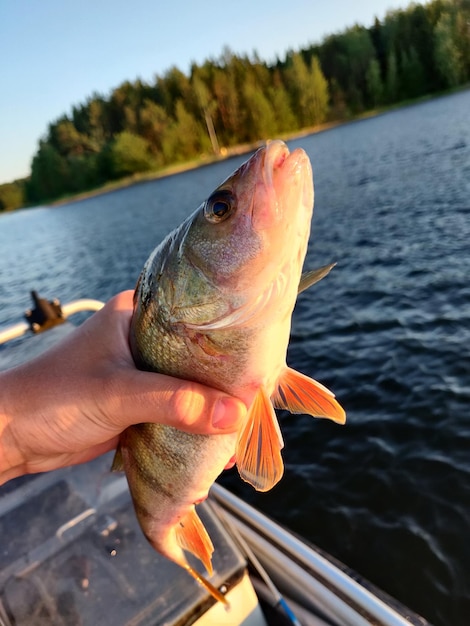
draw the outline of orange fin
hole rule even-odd
[[[268,491],[281,479],[284,469],[282,458],[280,452],[283,446],[282,438],[274,409],[265,389],[260,387],[249,410],[247,420],[237,443],[236,458],[238,468],[241,478],[252,485],[257,491]]]
[[[330,419],[340,424],[344,424],[346,420],[346,415],[344,410],[336,400],[334,394],[321,384],[305,375],[298,372],[290,368],[286,368],[277,383],[277,389],[273,395],[272,400],[276,408],[286,409],[292,413],[304,413],[309,414],[315,417],[322,417]]]
[[[211,559],[214,548],[210,538],[205,528],[197,514],[193,505],[184,517],[180,520],[179,524],[175,527],[176,538],[179,546],[183,549],[188,551],[201,560],[209,575],[212,575],[212,566]]]

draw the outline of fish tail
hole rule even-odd
[[[213,585],[211,583],[188,564],[185,567],[185,568],[191,576],[213,596],[216,600],[221,602],[228,607],[229,603],[226,597]]]

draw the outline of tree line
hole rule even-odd
[[[218,155],[234,145],[277,136],[328,121],[348,119],[365,111],[457,87],[470,82],[470,0],[434,0],[423,5],[414,3],[406,9],[391,12],[368,28],[358,25],[327,37],[319,44],[287,53],[284,59],[268,65],[257,56],[239,56],[226,49],[219,58],[192,66],[188,76],[174,66],[150,84],[139,80],[123,83],[108,96],[94,94],[86,102],[73,107],[72,112],[51,123],[33,159],[30,178],[0,186],[0,210],[40,203],[100,186],[106,182],[141,172],[158,170],[168,165],[212,154]]]

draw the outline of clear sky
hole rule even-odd
[[[387,11],[408,6],[409,0],[240,0],[224,2],[213,0],[0,0],[0,183],[27,175],[40,138],[46,133],[48,124],[71,110],[72,106],[83,102],[95,92],[105,95],[124,81],[140,78],[148,83],[174,65],[187,74],[192,61],[200,63],[209,58],[217,58],[227,45],[236,53],[251,53],[256,50],[262,60],[273,61],[277,56],[282,59],[288,49],[296,50],[321,41],[325,35],[340,31],[356,23],[371,26],[375,16],[383,18]]]

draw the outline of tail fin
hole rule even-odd
[[[209,592],[216,600],[221,602],[228,607],[229,603],[225,596],[213,585],[205,578],[189,565],[186,565],[185,568],[191,576]]]

